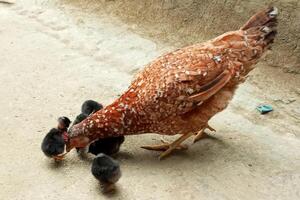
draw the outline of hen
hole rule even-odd
[[[139,73],[126,92],[110,105],[90,116],[82,122],[70,128],[69,133],[69,142],[66,147],[68,152],[74,147],[82,147],[98,138],[113,137],[124,135],[151,133],[166,135],[180,134],[181,136],[171,144],[166,143],[156,146],[145,146],[146,149],[159,150],[164,150],[160,157],[164,157],[177,148],[185,148],[180,144],[188,138],[196,134],[195,141],[204,136],[204,129],[209,128],[208,121],[216,114],[226,108],[240,83],[244,82],[247,75],[254,67],[254,65],[273,42],[276,32],[278,9],[272,6],[257,13],[243,26],[239,30],[228,32],[204,43],[190,46],[173,51],[158,58],[146,66],[143,71]]]

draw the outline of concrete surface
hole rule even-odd
[[[10,200],[37,199],[75,199],[180,199],[283,199],[300,199],[300,145],[299,74],[282,73],[282,69],[269,67],[263,63],[259,64],[249,79],[238,91],[229,108],[214,118],[210,124],[218,131],[212,134],[216,139],[206,139],[190,146],[188,151],[175,153],[162,162],[157,160],[158,153],[140,149],[140,145],[159,143],[161,136],[153,134],[127,137],[120,153],[117,158],[121,163],[123,175],[117,185],[117,193],[107,196],[101,194],[99,186],[90,173],[91,156],[81,159],[73,151],[62,164],[56,164],[44,156],[40,149],[40,144],[46,132],[55,125],[57,116],[65,115],[74,118],[79,111],[81,103],[87,99],[95,99],[105,104],[109,103],[128,86],[135,72],[146,63],[162,53],[175,47],[156,42],[160,39],[149,40],[131,31],[129,26],[114,18],[104,15],[98,16],[88,13],[82,13],[81,9],[63,4],[45,5],[25,1],[10,5],[0,5],[0,108],[1,112],[0,145],[2,152],[0,156],[0,199]],[[275,111],[266,115],[260,115],[254,108],[261,103],[268,103],[274,105]],[[166,140],[173,140],[173,137],[165,137]]]
[[[140,34],[153,40],[157,39],[161,42],[171,45],[175,45],[179,47],[195,43],[204,41],[228,31],[239,28],[248,18],[262,8],[272,5],[278,7],[279,11],[279,16],[278,33],[276,43],[272,46],[277,50],[268,55],[266,60],[269,65],[283,68],[291,73],[295,73],[300,74],[300,0],[253,0],[249,1],[245,0],[83,0],[63,0],[64,5],[79,7],[83,12],[94,13],[98,15],[105,13],[111,16],[116,16],[125,23],[130,25],[130,29]]]

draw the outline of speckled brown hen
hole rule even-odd
[[[170,144],[165,143],[157,146],[145,146],[146,149],[159,150],[165,150],[160,157],[161,158],[169,154],[173,149],[182,148],[181,143],[192,135],[196,134],[195,141],[203,137],[205,127],[209,128],[208,121],[217,113],[225,109],[232,98],[239,84],[243,82],[249,72],[253,69],[255,64],[273,41],[276,34],[276,30],[278,10],[274,6],[260,11],[255,15],[243,26],[238,30],[226,33],[216,38],[206,42],[179,49],[158,58],[146,66],[143,71],[139,73],[126,92],[112,104],[94,114],[79,124],[72,127],[69,131],[70,140],[68,146],[68,151],[74,147],[81,147],[86,145],[97,138],[148,133],[155,133],[165,135],[181,134],[180,138]]]

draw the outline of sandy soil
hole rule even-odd
[[[137,70],[155,57],[176,47],[159,42],[159,37],[152,40],[132,31],[132,27],[110,16],[82,13],[81,9],[68,4],[45,5],[25,1],[10,5],[0,5],[0,107],[2,114],[0,118],[2,124],[0,130],[2,152],[0,156],[0,199],[91,199],[246,199],[300,199],[300,107],[299,74],[282,73],[282,68],[273,68],[263,63],[259,64],[246,83],[241,86],[229,108],[211,120],[211,125],[218,130],[212,134],[215,139],[206,139],[190,146],[188,151],[176,153],[164,161],[157,161],[158,153],[139,149],[141,145],[159,143],[161,136],[152,134],[127,137],[121,152],[117,157],[121,164],[123,176],[117,185],[118,189],[115,194],[108,196],[101,194],[99,186],[90,173],[90,165],[92,157],[80,158],[73,151],[62,164],[57,164],[46,158],[40,150],[40,143],[45,133],[56,124],[56,117],[64,115],[73,118],[79,112],[81,103],[87,99],[95,99],[105,104],[109,103],[125,90]],[[267,115],[260,115],[254,108],[261,103],[268,103],[274,106],[275,111]],[[165,137],[166,140],[173,140],[173,137]]]

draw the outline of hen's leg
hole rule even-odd
[[[217,131],[211,127],[207,124],[206,126],[197,133],[193,141],[193,143],[195,143],[200,140],[204,138],[206,138],[210,137],[205,131],[206,127],[207,128],[211,131]]]
[[[202,129],[198,132],[197,132],[194,138],[193,143],[195,143],[202,139],[207,138],[210,136],[203,130],[205,129]]]
[[[150,146],[142,146],[142,148],[149,150],[164,150],[164,151],[159,157],[160,160],[168,155],[175,149],[187,149],[187,146],[183,145],[180,144],[195,133],[192,132],[191,133],[185,134],[183,135],[172,143],[171,144],[164,142],[160,145]]]
[[[157,145],[153,145],[143,146],[141,148],[149,150],[160,151],[166,151],[169,147],[171,145],[163,140],[161,140],[162,144]],[[186,145],[178,145],[176,148],[176,150],[184,150],[188,149],[188,146]]]
[[[209,125],[207,124],[205,128],[207,128],[211,131],[215,132],[216,130]]]
[[[175,149],[179,146],[180,146],[182,142],[189,138],[191,136],[195,134],[192,131],[191,133],[185,134],[183,135],[172,143],[170,145],[169,143],[169,148],[160,155],[159,158],[160,160],[167,156],[168,155]]]

